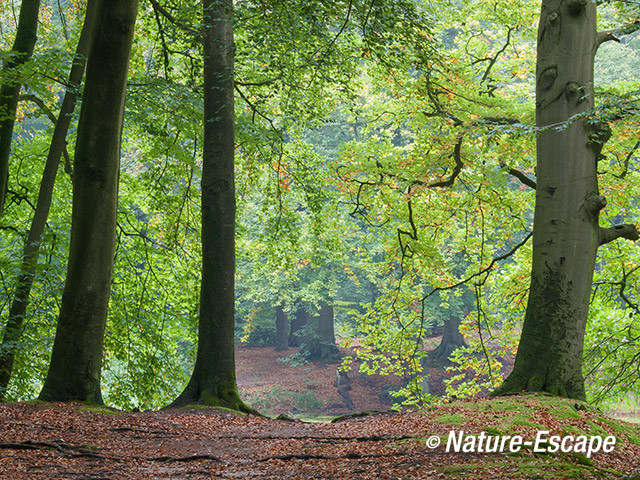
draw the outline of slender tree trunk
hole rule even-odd
[[[0,87],[0,217],[3,212],[8,185],[9,161],[13,132],[20,89],[20,82],[8,80]],[[37,37],[37,29],[40,0],[23,0],[21,4],[16,36],[12,47],[13,59],[3,66],[3,74],[18,68],[29,60],[33,52]]]
[[[287,316],[284,311],[283,305],[281,304],[276,307],[276,327],[275,350],[278,351],[286,351],[288,348],[288,344],[287,331],[288,321]]]
[[[618,237],[639,238],[635,226],[623,225],[608,229],[598,227],[599,211],[607,205],[605,199],[599,196],[596,167],[599,153],[609,134],[607,127],[590,124],[585,117],[575,117],[591,110],[594,104],[593,68],[598,39],[596,28],[596,3],[589,0],[543,0],[539,26],[536,78],[536,108],[537,126],[542,129],[537,140],[537,180],[530,293],[520,342],[513,371],[494,394],[515,393],[522,391],[542,391],[578,399],[585,399],[584,379],[582,373],[583,344],[597,247]],[[568,128],[558,129],[553,127],[573,118],[577,118]]]
[[[110,290],[115,243],[120,147],[128,67],[138,3],[138,0],[97,0],[95,34],[88,60],[85,92],[79,122],[75,156],[74,186],[70,252],[66,282],[50,366],[40,398],[46,401],[80,400],[101,404],[100,379],[103,341]]]
[[[467,346],[463,335],[460,333],[459,328],[461,322],[460,318],[451,315],[444,323],[443,335],[440,343],[429,355],[430,360],[438,362],[447,362],[452,353],[459,348]]]
[[[66,137],[76,103],[79,86],[83,76],[91,39],[92,27],[96,4],[94,0],[90,0],[87,5],[85,19],[69,77],[68,88],[64,97],[56,124],[41,181],[36,208],[22,258],[22,269],[16,285],[15,294],[9,313],[0,350],[0,401],[4,399],[4,395],[11,377],[16,350],[16,343],[20,338],[25,315],[34,278],[42,237],[50,209],[55,181],[61,156],[66,146]]]
[[[235,374],[234,332],[235,316],[234,292],[235,278],[235,213],[234,156],[235,146],[233,0],[203,0],[204,46],[204,133],[202,189],[202,253],[203,257],[198,346],[194,370],[186,388],[171,406],[182,406],[192,404],[219,406],[245,411],[251,410],[241,401],[238,393]]]

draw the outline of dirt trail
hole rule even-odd
[[[625,475],[640,475],[640,427],[629,427],[629,434],[638,444],[630,443],[617,431],[620,441],[613,453],[597,455],[588,462],[569,456],[523,454],[515,455],[446,452],[444,444],[451,429],[477,433],[491,428],[495,431],[512,413],[502,416],[506,407],[485,401],[458,402],[426,413],[409,413],[368,416],[329,424],[293,422],[241,415],[221,410],[206,409],[133,413],[99,411],[75,404],[0,404],[0,480],[151,480],[170,479],[193,480],[217,478],[252,479],[411,479],[444,478],[543,478],[530,475],[537,470],[546,472],[544,478],[621,478]],[[533,399],[524,399],[518,405],[530,412],[529,420],[504,427],[512,434],[535,435],[534,425],[554,430],[596,428],[603,432],[613,431],[608,422],[590,411],[574,410],[571,401],[561,407],[572,414],[560,424],[551,413],[556,406],[547,407]],[[428,448],[427,439],[435,435],[443,442],[435,449]]]

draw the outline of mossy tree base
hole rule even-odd
[[[202,381],[194,375],[183,392],[175,401],[170,404],[168,408],[179,408],[194,405],[226,408],[235,411],[252,414],[258,414],[257,411],[243,402],[239,395],[236,384],[235,375],[230,373],[226,380],[211,378]]]

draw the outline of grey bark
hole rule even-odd
[[[538,52],[536,72],[536,125],[542,130],[537,139],[537,181],[530,292],[519,346],[513,371],[494,395],[527,391],[542,391],[578,399],[585,399],[582,365],[584,339],[597,247],[613,238],[615,232],[599,227],[598,220],[599,212],[607,203],[599,194],[596,164],[608,127],[589,123],[585,117],[574,117],[592,110],[594,103],[593,68],[598,39],[596,28],[596,3],[588,0],[543,0],[538,35]],[[619,231],[627,238],[638,238],[629,226]],[[577,118],[565,129],[555,129],[573,117]]]

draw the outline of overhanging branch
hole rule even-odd
[[[599,245],[603,245],[611,242],[619,238],[623,238],[634,241],[638,240],[640,236],[636,226],[632,224],[623,224],[607,228],[599,227]]]
[[[619,43],[620,41],[619,37],[624,35],[628,35],[637,31],[640,30],[640,20],[637,20],[632,23],[627,24],[618,29],[598,32],[596,42],[596,50],[602,44],[608,41],[614,41]]]

